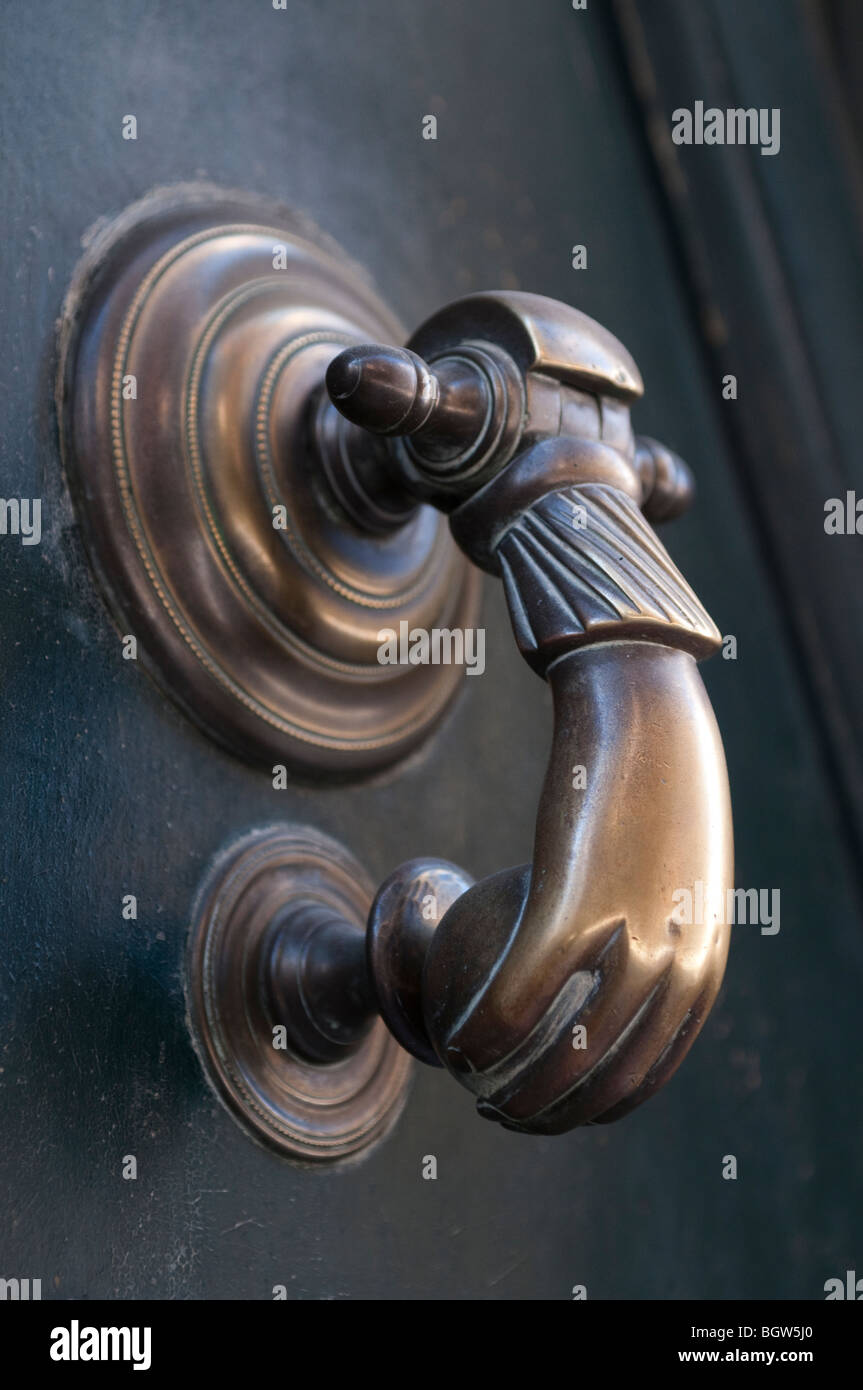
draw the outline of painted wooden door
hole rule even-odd
[[[851,1268],[861,1252],[859,990],[863,973],[858,785],[860,657],[854,623],[859,538],[824,538],[822,502],[855,482],[861,279],[853,192],[824,75],[830,61],[789,5],[570,5],[564,0],[408,0],[169,3],[165,0],[74,0],[45,7],[9,0],[2,19],[2,496],[41,501],[41,536],[0,535],[0,698],[3,756],[0,988],[0,1276],[42,1280],[43,1298],[271,1298],[276,1284],[298,1299],[568,1299],[578,1284],[593,1298],[822,1298],[824,1281]],[[55,321],[88,229],[157,185],[199,179],[265,193],[307,213],[369,269],[402,321],[415,325],[441,303],[475,288],[522,287],[572,302],[608,326],[633,352],[647,383],[636,427],[673,445],[697,471],[699,502],[665,539],[736,652],[704,668],[729,755],[740,886],[779,895],[773,929],[735,926],[725,989],[692,1055],[667,1090],[621,1124],[531,1140],[488,1125],[445,1075],[422,1068],[399,1126],[363,1163],[344,1170],[307,1172],[255,1146],[214,1099],[193,1051],[185,1015],[182,963],[191,901],[211,857],[231,839],[272,820],[305,821],[340,838],[378,878],[417,853],[453,858],[478,876],[528,859],[549,731],[549,695],[517,655],[499,586],[486,582],[487,665],[419,759],[374,781],[283,789],[199,735],[123,653],[88,566],[58,457],[53,387]],[[720,25],[722,70],[745,106],[783,108],[781,152],[686,149],[689,203],[655,135],[674,107],[713,99]],[[137,896],[137,921],[122,917],[126,894]],[[437,1179],[423,1179],[424,1156],[437,1156]],[[422,139],[426,115],[437,116],[437,139]],[[126,115],[137,117],[137,139],[121,137]],[[719,279],[704,293],[703,264]]]

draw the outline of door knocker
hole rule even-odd
[[[478,570],[502,578],[518,649],[554,694],[554,734],[531,862],[474,883],[459,867],[430,857],[401,865],[377,890],[344,848],[307,827],[271,826],[239,842],[218,861],[198,895],[189,958],[189,1010],[207,1070],[246,1128],[282,1151],[309,1161],[355,1155],[385,1134],[403,1104],[412,1056],[447,1070],[475,1095],[479,1114],[524,1133],[551,1134],[620,1117],[664,1085],[693,1043],[721,985],[730,932],[717,913],[695,924],[677,920],[674,895],[700,882],[725,890],[733,884],[731,808],[722,742],[696,663],[719,648],[720,634],[648,523],[677,516],[693,495],[689,469],[665,447],[633,434],[629,409],[643,392],[636,364],[613,335],[572,307],[512,290],[470,295],[438,311],[400,348],[404,333],[353,265],[294,218],[263,202],[212,193],[151,203],[94,247],[68,302],[60,389],[64,452],[89,550],[114,610],[144,635],[153,670],[176,700],[232,750],[252,759],[288,761],[302,775],[355,776],[396,761],[430,733],[460,683],[457,667],[382,667],[374,657],[381,628],[469,626],[476,613]]]

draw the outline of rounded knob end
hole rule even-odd
[[[408,350],[387,346],[361,345],[346,349],[333,359],[326,372],[326,387],[333,404],[351,422],[376,434],[410,434],[421,428],[427,421],[437,402],[439,393],[437,380],[421,358]]]
[[[423,1014],[422,978],[427,952],[439,923],[453,903],[473,885],[473,879],[454,864],[440,859],[425,858],[408,861],[397,868],[380,886],[369,914],[366,939],[369,974],[373,983],[380,1012],[391,1032],[404,1047],[421,1061],[437,1066],[441,1065],[427,1032]]]
[[[677,518],[689,508],[695,496],[695,480],[689,466],[675,453],[657,441],[646,436],[637,436],[635,463],[642,485],[642,509],[649,522],[661,522]]]

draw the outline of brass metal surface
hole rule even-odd
[[[571,309],[534,296],[510,293],[474,296],[442,310],[402,349],[371,345],[346,349],[327,368],[327,389],[340,414],[388,441],[391,473],[407,491],[448,511],[454,536],[475,563],[503,578],[517,644],[528,662],[552,686],[555,725],[548,768],[538,810],[533,861],[472,884],[455,866],[427,859],[403,864],[380,887],[369,920],[369,971],[379,1009],[394,1035],[421,1060],[441,1063],[476,1096],[478,1113],[521,1132],[548,1134],[619,1118],[660,1089],[689,1051],[721,985],[730,940],[725,905],[734,881],[731,806],[722,742],[696,663],[720,646],[718,631],[645,519],[675,516],[692,500],[693,482],[686,465],[660,443],[633,435],[628,406],[642,391],[637,369],[613,337]],[[707,906],[701,920],[688,920],[679,905],[700,893]]]
[[[316,434],[316,400],[328,361],[347,345],[374,334],[399,339],[403,331],[357,267],[303,219],[265,200],[194,187],[147,198],[101,232],[89,248],[67,299],[58,390],[64,457],[91,559],[122,632],[137,637],[140,661],[194,720],[235,753],[313,776],[347,777],[376,770],[405,756],[429,733],[458,689],[464,672],[453,666],[395,667],[378,663],[379,630],[407,621],[411,626],[470,626],[477,615],[478,581],[435,512],[403,494],[391,504],[380,486],[373,524],[356,524],[338,465]]]
[[[411,1059],[367,1006],[367,1022],[347,1037],[338,1020],[328,1031],[326,1007],[320,1011],[321,1029],[308,1023],[304,1041],[314,1034],[324,1056],[301,1057],[294,1026],[279,987],[285,952],[294,948],[313,977],[319,936],[333,957],[345,965],[336,990],[340,1014],[353,1016],[350,938],[356,939],[355,962],[364,965],[364,923],[372,902],[372,886],[361,866],[331,838],[306,827],[273,826],[249,834],[220,856],[206,877],[193,910],[188,952],[187,985],[190,1019],[205,1071],[234,1118],[260,1142],[294,1159],[310,1163],[348,1159],[380,1141],[398,1117],[410,1083]],[[328,928],[336,924],[336,945]]]
[[[718,649],[720,634],[648,523],[678,515],[694,497],[691,472],[667,447],[633,433],[629,409],[643,391],[636,363],[609,332],[571,307],[521,291],[475,294],[442,308],[400,348],[401,331],[354,266],[280,209],[216,194],[139,209],[92,250],[67,309],[61,404],[66,456],[92,556],[114,607],[176,699],[234,751],[318,776],[368,773],[406,754],[434,725],[462,680],[459,666],[384,666],[376,660],[382,628],[467,628],[475,622],[479,569],[502,578],[518,649],[554,694],[554,732],[531,862],[477,882],[444,860],[414,859],[391,874],[376,894],[348,853],[312,829],[273,826],[232,848],[210,874],[196,906],[189,958],[189,1006],[208,1074],[239,1121],[278,1150],[310,1161],[356,1155],[386,1132],[404,1099],[410,1054],[445,1068],[476,1096],[478,1113],[524,1133],[552,1133],[625,1114],[668,1080],[693,1042],[721,984],[730,932],[721,907],[734,880],[730,800],[721,738],[696,663]],[[708,903],[704,920],[681,920],[678,902],[687,893]]]

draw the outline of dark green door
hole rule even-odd
[[[854,486],[862,304],[855,148],[839,139],[829,43],[792,5],[668,4],[495,0],[349,4],[346,0],[188,4],[86,0],[37,7],[12,0],[2,15],[2,496],[41,500],[41,540],[0,535],[0,686],[3,750],[0,988],[0,1277],[42,1279],[43,1298],[272,1298],[276,1284],[296,1298],[568,1299],[583,1284],[590,1298],[824,1298],[824,1282],[861,1262],[859,990],[863,979],[859,814],[859,537],[824,537],[823,501]],[[642,368],[648,390],[635,424],[676,448],[698,474],[698,504],[664,539],[737,654],[703,668],[729,755],[740,886],[781,893],[779,931],[735,927],[724,991],[690,1058],[666,1091],[618,1125],[531,1140],[483,1122],[445,1074],[422,1068],[399,1126],[363,1163],[338,1171],[305,1171],[254,1145],[219,1104],[200,1071],[184,1014],[183,957],[191,903],[202,875],[221,846],[270,820],[307,822],[343,840],[377,879],[418,853],[453,859],[478,876],[528,859],[549,731],[549,695],[517,655],[499,586],[486,584],[487,667],[419,758],[375,781],[283,790],[197,733],[123,652],[86,561],[59,460],[52,396],[56,317],[89,228],[156,186],[198,179],[267,194],[307,213],[367,267],[401,319],[410,325],[469,289],[521,287],[574,303],[618,334]],[[730,85],[740,105],[783,109],[781,151],[683,149],[684,193],[658,131],[673,108],[715,98],[711,83]],[[426,115],[437,115],[437,140],[421,138]],[[437,1180],[423,1179],[424,1156],[437,1156]],[[126,894],[137,896],[137,921],[123,919]],[[137,117],[137,140],[121,136],[126,115]],[[726,375],[737,376],[737,400],[722,394]]]

